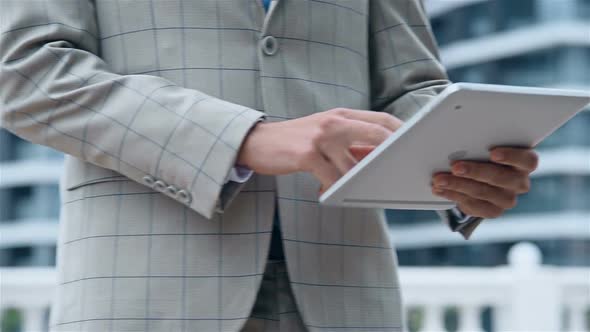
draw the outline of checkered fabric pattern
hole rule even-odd
[[[383,210],[328,207],[317,204],[319,182],[306,172],[274,177],[256,174],[245,184],[222,185],[248,132],[258,120],[284,121],[339,107],[389,112],[405,120],[450,83],[439,61],[431,31],[419,0],[280,0],[266,19],[261,0],[0,0],[0,102],[3,126],[23,138],[68,153],[62,185],[63,202],[58,251],[59,286],[51,314],[52,331],[239,331],[250,317],[266,265],[275,202],[278,207],[290,285],[305,328],[311,331],[401,331],[403,319],[395,251],[389,238]],[[276,53],[265,51],[262,39],[268,35],[276,38]]]

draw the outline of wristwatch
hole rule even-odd
[[[454,232],[459,232],[465,239],[469,239],[475,229],[481,222],[485,218],[471,216],[466,214],[457,207],[454,208],[437,212],[450,229]]]

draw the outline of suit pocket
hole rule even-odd
[[[67,191],[70,191],[91,185],[108,182],[129,181],[130,179],[118,172],[91,164],[74,157],[67,155],[64,161],[64,172],[62,176],[61,186]]]
[[[131,180],[126,177],[121,175],[117,176],[110,176],[99,178],[92,179],[85,181],[73,184],[66,186],[65,190],[70,191],[74,190],[87,186],[102,183],[108,182],[129,181]]]

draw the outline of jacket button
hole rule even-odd
[[[261,40],[260,45],[264,54],[269,55],[274,55],[278,50],[278,42],[276,38],[272,36],[266,36]]]
[[[166,192],[170,194],[172,196],[176,196],[178,191],[178,190],[175,186],[171,185],[166,188]]]
[[[154,184],[155,180],[152,176],[148,175],[144,176],[143,179],[144,183],[151,187]]]
[[[157,180],[159,181],[155,181],[152,187],[153,189],[161,192],[164,191],[167,186],[167,184],[161,180]]]
[[[186,204],[190,204],[192,200],[191,194],[187,191],[183,189],[177,192],[177,196],[180,200]]]

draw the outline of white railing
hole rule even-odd
[[[481,314],[484,308],[491,308],[494,331],[524,331],[529,332],[554,331],[588,331],[586,316],[590,306],[590,268],[577,268],[546,266],[540,265],[541,259],[540,249],[530,243],[519,243],[510,250],[508,260],[510,265],[492,268],[403,268],[400,273],[404,302],[408,309],[419,308],[423,314],[422,326],[419,331],[437,332],[444,331],[443,312],[445,308],[453,307],[459,310],[459,332],[482,332]]]
[[[419,331],[432,332],[445,331],[443,316],[444,309],[450,307],[458,308],[459,332],[483,332],[481,320],[482,308],[492,308],[492,323],[495,331],[536,331],[588,331],[586,320],[587,313],[590,308],[590,268],[553,267],[540,265],[541,257],[539,249],[532,244],[522,243],[512,248],[509,255],[509,265],[492,268],[441,268],[437,267],[401,268],[400,275],[404,301],[408,310],[418,309],[423,313]],[[50,304],[54,289],[55,271],[50,268],[0,268],[0,309],[17,308],[23,316],[23,331],[45,331],[46,311]]]

